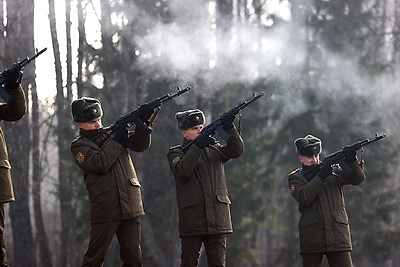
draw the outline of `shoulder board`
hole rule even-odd
[[[177,146],[170,147],[169,150],[173,150],[179,148],[180,148],[181,145],[175,145]]]
[[[82,136],[80,136],[76,137],[76,138],[72,140],[72,143],[76,143],[78,140],[82,138]]]
[[[289,177],[290,176],[298,172],[299,170],[300,172],[300,168],[299,168],[297,169],[296,169],[289,173]]]

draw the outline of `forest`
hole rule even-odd
[[[144,266],[179,266],[180,258],[175,181],[169,169],[166,155],[169,148],[181,143],[182,137],[175,122],[175,112],[199,107],[206,115],[206,123],[210,123],[227,110],[261,92],[263,96],[240,113],[241,134],[245,144],[244,156],[226,163],[226,169],[234,232],[227,237],[227,267],[286,267],[301,266],[297,227],[299,217],[298,206],[288,190],[287,175],[300,166],[293,144],[296,138],[311,134],[323,140],[322,158],[349,144],[384,133],[386,138],[365,147],[357,156],[365,161],[364,169],[367,179],[360,186],[345,186],[346,204],[352,233],[354,266],[373,267],[394,267],[400,264],[399,170],[400,142],[395,137],[400,135],[398,103],[400,94],[400,0],[66,0],[2,0],[0,4],[0,68],[5,69],[45,48],[45,52],[25,67],[22,85],[27,96],[28,110],[24,118],[16,122],[0,122],[7,142],[16,201],[5,205],[5,239],[9,265],[18,267],[53,266],[68,267],[79,266],[87,247],[90,226],[88,198],[82,172],[75,164],[69,148],[71,142],[79,133],[71,117],[70,104],[77,97],[88,96],[100,99],[104,111],[103,124],[108,125],[140,105],[181,88],[191,87],[190,91],[164,104],[153,126],[151,147],[144,152],[131,154],[141,185],[146,215],[142,217],[142,249]],[[120,265],[118,243],[114,239],[106,256],[105,267]],[[202,252],[200,266],[207,266]]]

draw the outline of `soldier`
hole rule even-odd
[[[128,149],[138,152],[143,152],[150,146],[151,138],[150,133],[143,133],[137,127],[134,133],[129,131],[124,127],[119,128],[111,139],[107,139],[98,146],[97,140],[103,141],[110,127],[103,128],[101,120],[103,113],[100,102],[95,98],[83,97],[72,102],[71,107],[73,120],[80,129],[80,135],[71,144],[70,148],[76,163],[84,173],[84,179],[89,197],[91,225],[89,244],[81,266],[87,266],[94,267],[102,265],[109,245],[114,235],[116,235],[120,246],[120,256],[124,266],[142,266],[140,240],[141,233],[140,218],[144,213],[142,202],[140,185]],[[154,111],[144,107],[144,112],[140,119],[146,124]]]
[[[302,168],[292,171],[289,175],[288,180],[289,190],[294,199],[299,203],[300,219],[298,225],[299,229],[300,251],[304,267],[314,267],[321,266],[322,259],[325,254],[327,258],[329,266],[344,267],[352,267],[351,252],[352,248],[349,223],[345,205],[343,186],[348,184],[355,185],[362,183],[365,179],[365,174],[357,159],[355,150],[348,148],[344,148],[344,164],[351,168],[351,172],[346,174],[339,168],[333,170],[331,166],[323,166],[317,173],[310,171],[314,169],[315,165],[321,163],[319,157],[322,150],[322,144],[320,139],[311,135],[308,135],[303,138],[299,138],[294,141],[295,150],[298,154],[298,159],[302,164]]]
[[[193,145],[184,154],[180,145],[170,148],[167,155],[170,168],[175,178],[177,199],[179,214],[179,232],[181,240],[181,266],[198,266],[201,246],[203,242],[209,266],[226,266],[226,234],[233,232],[230,211],[230,200],[228,196],[227,184],[224,171],[224,164],[230,159],[237,158],[242,155],[244,147],[243,141],[233,123],[236,116],[227,113],[222,116],[223,128],[230,136],[226,145],[221,145],[212,137],[201,133],[205,119],[202,110],[195,109],[176,113],[177,124],[183,136],[183,146],[196,139]]]
[[[2,74],[5,81],[4,88],[11,97],[7,103],[0,103],[0,120],[9,121],[16,121],[21,119],[25,115],[26,109],[26,101],[24,92],[21,85],[22,77],[22,72],[16,69],[7,69]],[[3,233],[4,233],[4,204],[6,203],[15,201],[13,187],[10,170],[11,166],[9,161],[5,138],[2,130],[0,127],[0,160],[1,164],[0,173],[0,240],[1,244],[0,261],[0,266],[8,266]]]

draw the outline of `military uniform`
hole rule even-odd
[[[142,203],[140,184],[137,177],[135,169],[128,151],[128,148],[136,152],[142,152],[150,146],[150,135],[137,130],[134,134],[131,133],[123,145],[113,140],[109,139],[100,146],[93,140],[103,140],[109,129],[104,127],[99,129],[89,130],[80,129],[80,136],[71,143],[70,149],[76,164],[84,173],[84,179],[89,197],[91,226],[89,245],[83,259],[82,266],[99,266],[103,264],[107,249],[114,235],[117,236],[120,247],[120,256],[124,266],[142,266],[141,259],[140,236],[140,216],[144,215]]]
[[[0,266],[7,266],[6,252],[4,243],[4,239],[3,235],[4,231],[4,203],[12,202],[15,201],[13,187],[10,170],[11,169],[11,165],[9,161],[6,143],[2,129],[0,127],[0,146],[1,144],[0,153],[0,244],[1,248],[0,255]],[[9,121],[16,121],[22,118],[25,114],[27,108],[26,105],[25,94],[20,84],[14,89],[7,89],[7,91],[11,97],[8,103],[0,103],[0,120]]]
[[[352,171],[347,175],[341,172],[339,168],[322,180],[318,174],[308,174],[312,166],[305,166],[290,173],[288,179],[289,190],[294,199],[298,202],[301,216],[298,224],[300,244],[300,253],[303,257],[303,266],[311,267],[320,265],[323,255],[326,255],[330,266],[336,266],[347,267],[352,266],[350,252],[352,248],[348,216],[345,208],[344,185],[357,185],[361,183],[365,180],[365,175],[362,168],[356,159],[355,161],[347,163]],[[319,154],[320,150],[315,151]]]
[[[216,143],[208,147],[201,149],[194,144],[190,146],[185,154],[181,148],[191,141],[185,138],[181,146],[170,147],[167,155],[171,172],[174,174],[176,185],[176,192],[179,214],[179,233],[181,238],[182,252],[181,257],[182,259],[181,266],[197,266],[201,244],[204,242],[209,266],[225,266],[226,252],[226,234],[233,232],[230,211],[230,200],[228,194],[227,184],[224,169],[224,163],[231,159],[236,158],[242,155],[244,147],[242,139],[234,127],[227,131],[230,137],[226,145]],[[190,127],[202,123],[202,121],[189,123],[186,127]]]

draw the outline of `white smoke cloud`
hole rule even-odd
[[[188,79],[192,81],[199,78],[205,81],[211,88],[220,86],[229,82],[252,82],[260,78],[275,76],[279,77],[286,76],[290,78],[290,74],[281,69],[282,61],[286,61],[285,65],[294,66],[300,66],[304,58],[303,41],[291,33],[298,31],[287,25],[269,29],[252,24],[234,23],[229,32],[222,32],[215,26],[215,7],[207,5],[202,1],[196,0],[189,1],[172,1],[170,7],[175,22],[167,24],[158,23],[148,34],[135,40],[141,53],[139,63],[143,68],[162,76]]]
[[[249,84],[256,82],[261,78],[266,79],[276,79],[281,81],[281,91],[269,99],[282,104],[282,116],[286,117],[306,111],[309,107],[304,102],[301,89],[307,83],[320,89],[315,93],[321,97],[332,98],[332,104],[341,106],[341,99],[348,97],[370,97],[370,104],[377,109],[368,111],[367,116],[371,121],[378,116],[377,112],[388,114],[394,110],[382,110],[382,106],[393,106],[394,98],[387,96],[393,93],[400,83],[394,77],[389,75],[379,78],[371,77],[360,69],[359,57],[345,57],[331,52],[320,43],[317,48],[319,52],[318,63],[313,65],[313,58],[307,58],[307,50],[306,43],[310,42],[305,25],[281,20],[279,24],[271,27],[234,20],[228,32],[222,32],[216,28],[215,19],[215,7],[200,0],[180,1],[169,1],[174,21],[167,24],[157,22],[150,32],[143,36],[136,36],[135,41],[141,53],[138,63],[145,70],[163,77],[177,79],[186,84],[195,83],[200,79],[208,88],[196,88],[196,91],[202,90],[206,92],[220,88],[226,84],[239,82]],[[306,62],[312,67],[316,65],[316,69],[307,74],[303,73]],[[303,83],[296,88],[296,81]],[[311,51],[314,58],[316,51]],[[382,93],[387,91],[386,98]],[[325,62],[325,66],[321,66],[321,62]]]

